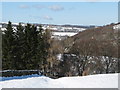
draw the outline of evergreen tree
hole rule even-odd
[[[37,65],[38,61],[36,56],[37,54],[38,40],[38,36],[39,32],[37,31],[37,27],[33,25],[32,24],[31,31],[31,41],[30,45],[31,49],[30,52],[31,50],[30,54],[31,56],[30,60],[31,58],[31,63],[33,68],[36,69],[39,67]]]
[[[38,37],[39,33],[36,26],[28,24],[27,25],[25,28],[25,45],[23,51],[24,49],[24,55],[23,55],[25,63],[26,69],[38,69],[38,65],[39,61],[38,56],[39,54],[37,48],[38,50],[39,40],[38,42]]]
[[[29,24],[28,23],[25,27],[24,35],[25,34],[24,36],[25,42],[24,41],[25,46],[23,48],[24,52],[23,56],[25,67],[24,65],[25,69],[29,69],[30,67],[29,68],[30,63],[29,58],[30,60],[30,53],[29,55],[30,49],[30,44],[29,46],[30,40],[30,34],[29,36],[30,32],[29,34],[31,25]]]
[[[3,60],[2,61],[3,69],[15,69],[16,67],[16,63],[15,58],[16,56],[15,55],[16,51],[15,40],[14,30],[13,30],[11,22],[9,21],[6,29],[8,30],[4,31],[3,37],[2,40],[3,40],[2,47],[3,51],[2,49],[3,53]]]
[[[48,54],[46,49],[46,45],[44,44],[46,44],[45,33],[43,29],[42,30],[42,26],[39,26],[38,35],[38,39],[37,37],[38,43],[37,48],[37,52],[36,56],[38,69],[40,70],[43,75],[45,72],[46,67],[47,63],[47,54]]]
[[[25,69],[25,60],[24,62],[25,58],[24,55],[25,53],[24,51],[25,47],[24,49],[25,45],[25,37],[24,28],[21,24],[20,22],[18,26],[17,25],[16,36],[16,44],[17,46],[16,51],[17,49],[16,55],[16,59],[17,69]]]

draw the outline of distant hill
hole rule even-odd
[[[120,46],[118,42],[120,42],[117,40],[120,40],[120,38],[118,37],[120,34],[120,32],[118,32],[120,28],[120,23],[115,23],[117,24],[112,24],[99,27],[87,29],[81,32],[80,32],[77,34],[71,37],[70,37],[65,41],[63,42],[66,42],[67,46],[68,46],[67,49],[66,53],[69,53],[69,49],[70,51],[73,47],[73,49],[76,47],[80,47],[80,43],[81,45],[84,40],[87,44],[94,42],[94,40],[97,44],[98,45],[103,43],[107,43],[105,44],[108,45],[110,44],[114,46],[112,47],[116,47]]]
[[[95,28],[88,29],[82,32],[80,32],[74,36],[70,38],[73,38],[74,41],[83,40],[83,39],[85,40],[88,39],[86,40],[90,39],[94,39],[102,41],[109,40],[116,40],[118,35],[118,29],[114,29],[118,26],[116,25],[120,25],[119,23],[115,24],[112,24],[108,25]]]

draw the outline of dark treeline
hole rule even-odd
[[[76,41],[72,38],[71,37],[64,40],[58,40],[51,38],[51,32],[47,29],[45,30],[44,31],[40,25],[38,29],[35,25],[27,24],[26,26],[22,26],[20,23],[15,30],[14,27],[13,29],[11,21],[10,23],[9,21],[5,31],[3,31],[2,36],[2,69],[5,70],[38,70],[39,74],[45,75],[53,78],[67,76],[80,76],[92,74],[113,73],[118,73],[118,61],[119,63],[118,46],[119,48],[118,40],[103,40],[105,41],[96,40],[95,38],[78,40]],[[60,60],[58,59],[58,55],[62,55],[61,56]]]
[[[23,27],[20,23],[17,27],[17,29],[14,29],[12,26],[11,22],[8,22],[8,24],[5,31],[3,32],[2,37],[2,53],[3,51],[2,58],[2,69],[5,70],[25,70],[38,69],[42,69],[44,71],[43,69],[45,69],[45,64],[47,64],[47,60],[49,45],[50,47],[48,40],[49,36],[49,31],[47,30],[44,31],[40,25],[38,30],[37,27],[33,25],[28,24],[25,26]]]

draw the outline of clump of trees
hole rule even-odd
[[[45,72],[48,67],[47,65],[48,63],[47,59],[48,60],[50,44],[49,40],[50,38],[49,34],[49,30],[43,30],[41,26],[39,26],[39,30],[36,26],[29,24],[25,25],[27,26],[22,26],[19,22],[19,24],[16,29],[14,29],[11,22],[9,21],[5,31],[2,34],[2,67],[3,70],[35,70],[33,69],[42,71],[41,72],[41,73],[45,73]]]
[[[93,37],[91,38],[87,38],[75,40],[74,37],[70,37],[64,40],[58,40],[50,37],[52,33],[49,29],[43,30],[41,25],[38,29],[35,25],[28,24],[24,26],[23,27],[20,23],[15,30],[12,26],[12,23],[9,21],[5,31],[2,34],[2,69],[5,70],[38,70],[38,73],[44,75],[54,78],[62,77],[67,76],[80,76],[92,74],[113,73],[118,73],[119,71],[118,65],[119,67],[120,65],[119,60],[118,47],[120,46],[118,41],[119,37],[116,38],[116,40],[111,39],[111,34],[110,36],[109,34],[109,39],[100,40]],[[59,56],[61,53],[61,59],[58,58],[58,54]],[[113,33],[112,37],[115,37]],[[94,31],[94,35],[96,35],[95,33]]]
[[[94,74],[99,73],[97,74],[104,73],[113,73],[118,72],[118,51],[117,53],[118,48],[115,44],[110,41],[99,41],[95,39],[88,39],[86,40],[82,40],[74,44],[72,48],[71,49],[71,53],[73,53],[79,57],[79,61],[80,63],[79,68],[81,68],[81,75],[82,75],[84,71],[88,71],[88,74],[92,74],[96,73]],[[88,69],[89,67],[89,71]]]

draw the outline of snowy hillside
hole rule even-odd
[[[73,36],[77,34],[78,33],[70,32],[53,32],[53,35],[56,36],[56,35],[59,36]]]
[[[77,77],[65,77],[57,79],[53,79],[46,77],[43,76],[39,77],[32,77],[24,79],[12,80],[1,81],[0,84],[1,85],[3,85],[0,88],[118,88],[118,74],[103,74],[99,75],[93,75],[89,76]]]

